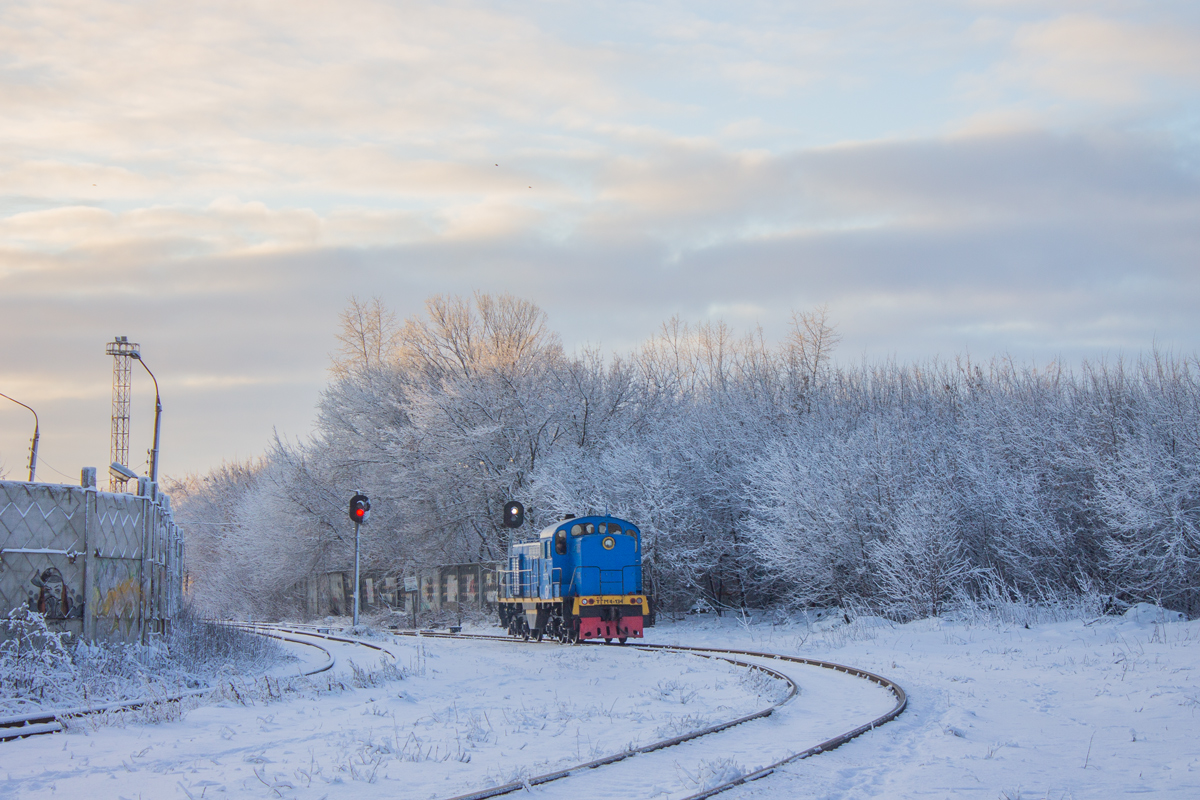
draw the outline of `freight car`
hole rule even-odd
[[[501,627],[506,627],[510,635],[541,639],[547,635],[566,644],[594,638],[625,643],[628,638],[642,638],[651,603],[643,590],[641,559],[642,545],[640,529],[628,521],[605,515],[566,518],[540,532],[534,540],[515,542],[510,546],[505,568],[500,572],[498,602]]]

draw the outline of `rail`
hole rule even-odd
[[[214,691],[213,686],[186,691],[165,697],[158,697],[127,701],[116,701],[97,705],[60,709],[46,709],[26,714],[0,717],[0,743],[32,736],[57,733],[66,729],[66,720],[107,712],[135,710],[147,705],[179,701]],[[337,660],[329,650],[314,643],[262,631],[253,631],[260,635],[316,648],[324,652],[327,658],[325,663],[302,674],[310,676],[332,669]]]
[[[769,716],[779,707],[795,697],[796,685],[789,677],[762,665],[741,661],[738,656],[800,664],[834,671],[869,681],[889,691],[895,699],[895,705],[886,713],[870,721],[753,772],[689,796],[683,800],[703,800],[738,786],[764,778],[785,765],[834,749],[896,718],[907,708],[907,695],[903,688],[888,678],[850,666],[803,657],[735,649],[694,647],[641,643],[627,646],[636,650],[691,653],[705,657],[713,657],[768,672],[787,681],[793,687],[787,698],[774,706],[732,721],[578,765],[496,787],[453,797],[448,800],[485,800],[523,790],[533,786],[569,777],[574,774],[619,762],[639,754],[648,753],[728,729],[747,722]],[[496,636],[415,631],[396,633],[400,635],[458,639],[472,639],[511,642],[519,641],[507,636]],[[597,643],[586,643],[592,646],[604,646]]]

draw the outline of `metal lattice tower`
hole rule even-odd
[[[112,413],[111,458],[114,462],[128,467],[131,379],[131,358],[133,353],[139,352],[139,344],[128,342],[127,336],[116,336],[113,342],[107,344],[105,353],[114,356]],[[110,469],[110,492],[124,491],[125,485],[128,479]]]

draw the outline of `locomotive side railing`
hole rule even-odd
[[[536,595],[536,593],[529,595],[523,594],[522,589],[527,586],[531,588],[535,585],[533,578],[534,568],[503,569],[497,570],[499,578],[499,584],[502,588],[502,597],[509,598],[516,598]]]
[[[547,582],[549,597],[543,596],[541,582],[534,573],[541,571],[532,567],[524,569],[497,570],[502,597],[506,598],[535,597],[543,599],[555,599],[563,597],[563,567],[552,567]],[[530,590],[527,594],[521,590],[526,587]]]
[[[555,599],[588,591],[589,578],[594,575],[595,591],[600,594],[630,594],[642,592],[642,566],[636,565],[626,565],[619,570],[604,570],[594,565],[578,565],[574,567],[564,589],[564,569],[560,567],[551,567],[547,582],[549,597],[543,596],[541,579],[542,567],[534,567],[496,570],[502,598],[525,598]]]

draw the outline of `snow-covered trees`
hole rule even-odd
[[[431,297],[424,313],[400,323],[379,300],[349,304],[311,442],[278,442],[259,462],[223,468],[178,486],[189,537],[189,559],[205,577],[214,609],[225,594],[258,597],[263,610],[286,607],[296,581],[349,563],[351,535],[343,504],[355,489],[373,497],[372,524],[363,529],[367,568],[397,575],[413,565],[499,559],[511,533],[499,525],[501,503],[512,497],[526,503],[533,526],[550,525],[561,513],[609,512],[637,521],[645,534],[647,574],[662,604],[679,608],[701,597],[711,604],[867,605],[898,616],[936,614],[957,597],[1001,591],[1033,596],[1101,589],[1128,600],[1152,598],[1194,614],[1200,611],[1200,403],[1196,361],[1156,355],[1131,369],[1120,363],[1034,369],[1010,361],[832,366],[837,335],[823,311],[795,315],[791,334],[778,346],[715,322],[694,326],[674,318],[632,355],[565,354],[541,310],[526,300],[477,294],[473,299]]]
[[[1136,378],[1126,378],[1123,370],[1093,376],[1091,384],[1103,400],[1103,421],[1097,427],[1104,431],[1104,447],[1096,453],[1095,475],[1097,512],[1108,532],[1104,545],[1113,578],[1128,591],[1195,614],[1200,607],[1200,426],[1200,386],[1192,370],[1197,365],[1158,357],[1140,365]]]

